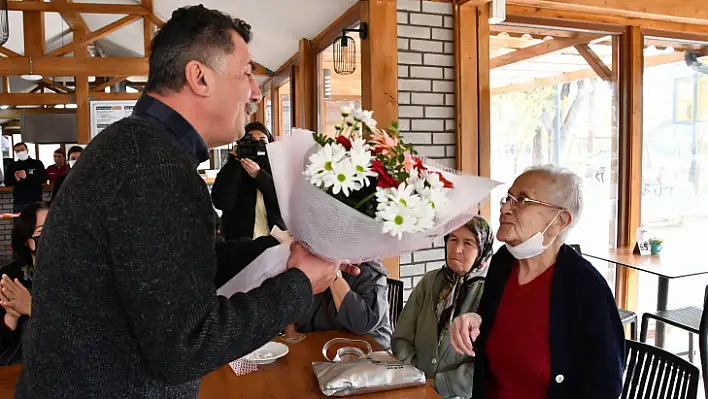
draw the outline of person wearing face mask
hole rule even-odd
[[[256,142],[268,143],[274,141],[273,137],[265,125],[259,122],[252,122],[245,126],[245,135],[235,146],[227,162],[217,175],[211,193],[214,206],[223,212],[221,220],[221,233],[226,239],[257,238],[269,235],[274,226],[286,231],[285,224],[281,216],[267,155],[258,155],[254,159],[238,157],[238,146]]]
[[[21,363],[21,341],[26,322],[31,315],[31,294],[36,252],[39,240],[48,211],[48,204],[43,202],[27,205],[16,220],[11,233],[14,260],[0,269],[0,315],[0,366]]]
[[[6,174],[5,185],[13,187],[13,213],[21,212],[27,205],[42,200],[42,185],[46,180],[46,172],[43,163],[39,160],[34,159],[29,156],[27,144],[21,142],[14,145],[14,150],[17,160],[11,164]]]
[[[79,146],[72,146],[68,151],[67,155],[69,171],[74,167],[80,156],[83,151],[83,148]],[[65,174],[57,177],[56,181],[53,185],[52,192],[52,200],[55,198],[68,175],[68,172]]]
[[[529,168],[517,178],[501,202],[500,226],[496,238],[505,244],[493,257],[478,312],[465,314],[455,319],[451,328],[452,343],[457,352],[475,356],[474,399],[559,399],[563,398],[616,399],[621,393],[624,368],[624,333],[613,295],[605,280],[595,268],[576,251],[563,243],[572,225],[576,224],[582,209],[581,179],[571,171],[550,165]]]
[[[465,354],[457,354],[451,345],[450,336],[450,325],[454,317],[464,313],[477,311],[484,287],[489,263],[493,253],[493,232],[487,221],[482,216],[476,216],[462,226],[445,237],[447,262],[441,269],[429,271],[416,286],[409,298],[397,322],[392,343],[392,351],[397,358],[424,371],[430,383],[439,394],[445,398],[471,398],[473,382],[472,376],[475,368],[474,358]]]

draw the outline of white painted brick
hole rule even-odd
[[[446,146],[446,153],[448,157],[455,157],[456,155],[456,147],[454,146]]]
[[[401,133],[404,141],[408,144],[419,145],[428,145],[432,144],[431,133],[409,132]]]
[[[444,130],[444,120],[428,119],[413,119],[412,122],[411,130],[414,131],[435,132],[439,132]]]
[[[436,159],[436,162],[440,163],[441,165],[452,169],[457,168],[456,162],[454,158],[445,158],[443,159]]]
[[[417,146],[416,149],[420,155],[428,157],[441,158],[445,157],[445,150],[444,146]]]
[[[454,82],[452,81],[434,81],[432,86],[433,88],[433,92],[455,93]]]
[[[450,67],[454,65],[454,57],[450,55],[438,54],[424,54],[424,64],[431,66],[439,66]],[[400,54],[399,57],[400,59]]]
[[[445,251],[442,249],[434,249],[430,250],[423,250],[415,252],[413,255],[415,261],[418,262],[437,261],[445,259]]]
[[[445,105],[452,106],[456,105],[455,104],[455,95],[453,94],[445,94]]]
[[[418,283],[422,280],[423,276],[417,276],[413,278],[413,285],[414,287],[417,286]]]
[[[435,27],[439,27],[443,26],[443,19],[441,15],[420,14],[414,13],[410,13],[409,20],[411,25],[419,25]]]
[[[450,42],[444,42],[444,53],[447,54],[454,54],[454,43]]]
[[[450,133],[446,132],[444,133],[437,133],[433,134],[433,143],[436,144],[455,144],[456,142],[456,133]]]
[[[454,80],[455,77],[453,68],[444,68],[444,79],[449,80]]]
[[[410,77],[415,78],[440,79],[442,79],[443,75],[443,69],[434,67],[420,67],[414,66],[416,67],[410,67]]]
[[[403,294],[404,302],[404,303],[407,302],[407,301],[409,297],[412,292],[412,289],[408,290],[404,290]]]
[[[398,38],[397,41],[397,46],[398,50],[408,50],[409,48],[409,39],[402,38]],[[400,58],[399,61],[400,63]]]
[[[400,265],[400,277],[408,277],[425,274],[425,264],[416,264],[414,265]]]
[[[444,237],[442,236],[436,236],[434,240],[434,246],[440,248],[444,248],[446,244],[445,245]]]
[[[408,77],[409,75],[409,67],[404,65],[399,65],[398,68],[398,77]]]
[[[444,27],[447,28],[454,28],[454,24],[453,17],[449,16],[444,16]]]
[[[457,127],[456,121],[454,120],[446,120],[445,123],[446,127],[446,131],[456,131]]]
[[[410,39],[410,47],[409,45],[410,50],[415,51],[438,53],[443,52],[443,42],[437,41],[424,40]]]
[[[420,106],[399,106],[399,117],[406,118],[422,118],[424,115],[424,107]]]
[[[403,283],[404,290],[405,289],[412,289],[412,279],[410,278],[401,278],[401,280]]]
[[[414,26],[402,25],[398,25],[397,33],[398,37],[412,38],[427,39],[431,39],[431,28],[425,27]]]
[[[411,98],[411,94],[409,93],[403,93],[399,92],[398,99],[399,106],[400,104],[405,105],[410,104]]]
[[[414,11],[421,11],[421,1],[419,0],[397,0],[397,10]]]
[[[429,107],[425,107],[425,118],[455,118],[455,107],[439,107],[431,106]]]
[[[436,93],[412,93],[411,100],[411,104],[432,105],[444,105],[444,95]]]
[[[431,89],[431,81],[427,80],[403,79],[398,79],[398,89],[401,91],[406,91],[429,92]]]
[[[432,31],[432,38],[438,40],[453,41],[453,32],[455,32],[451,29],[433,28]],[[402,27],[399,27],[399,34],[400,32],[400,28]]]
[[[404,253],[406,254],[401,254],[399,257],[399,263],[402,264],[407,264],[412,262],[412,254],[410,253]]]
[[[442,261],[438,262],[432,262],[426,263],[426,272],[431,272],[429,271],[436,270],[441,268],[445,265],[445,261]]]
[[[404,12],[397,12],[397,23],[400,24],[408,24],[408,13]]]
[[[401,51],[398,51],[398,64],[421,65],[422,63],[422,59],[421,54]]]
[[[444,2],[422,1],[422,8],[423,12],[432,13],[444,14],[448,15],[452,15],[453,11],[452,2]]]
[[[399,131],[409,131],[410,129],[410,120],[408,119],[399,119]]]

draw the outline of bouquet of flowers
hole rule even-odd
[[[342,123],[337,125],[334,137],[293,128],[291,136],[271,144],[267,147],[282,216],[294,238],[305,245],[314,253],[324,258],[356,263],[430,247],[434,238],[449,233],[462,225],[476,213],[475,205],[486,198],[498,183],[486,178],[460,174],[424,157],[418,156],[414,148],[403,141],[395,122],[385,129],[378,128],[371,112],[351,107],[342,107]]]

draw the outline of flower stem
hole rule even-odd
[[[374,198],[376,194],[376,192],[373,192],[364,198],[355,205],[354,209],[358,209],[365,204],[370,200]]]

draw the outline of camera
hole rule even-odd
[[[236,155],[239,158],[255,159],[259,157],[266,156],[266,143],[262,141],[256,140],[246,140],[248,141],[239,142]]]

